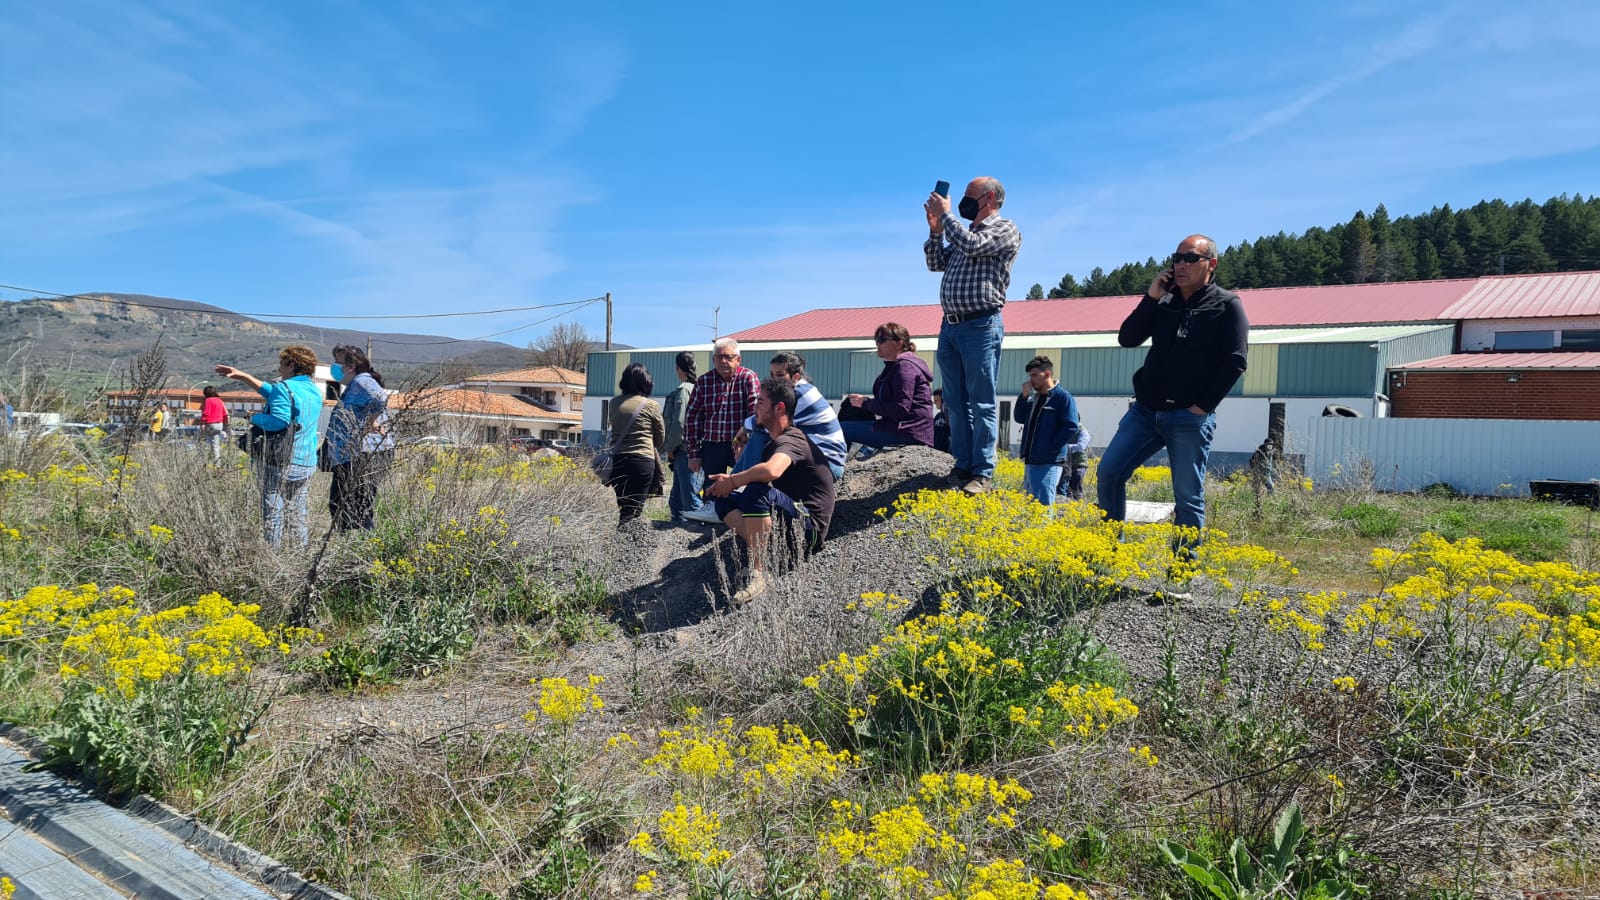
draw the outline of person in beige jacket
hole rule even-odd
[[[619,381],[620,396],[611,406],[609,423],[614,447],[610,479],[606,482],[616,493],[619,509],[619,529],[640,516],[656,476],[660,453],[665,449],[666,437],[665,422],[659,405],[648,398],[655,385],[645,365],[634,363],[626,367]]]

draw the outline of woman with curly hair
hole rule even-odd
[[[258,466],[262,487],[262,511],[264,536],[269,545],[276,546],[282,542],[286,512],[298,546],[307,546],[309,538],[307,523],[307,487],[316,467],[319,424],[324,396],[312,379],[317,363],[316,355],[309,347],[293,344],[278,353],[278,381],[267,382],[235,367],[220,364],[215,367],[216,374],[243,382],[258,391],[266,399],[263,411],[252,416],[251,423],[269,434],[281,433],[295,425],[300,427],[293,437],[291,458],[286,466],[265,458]]]

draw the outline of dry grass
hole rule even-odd
[[[734,548],[701,532],[662,528],[618,536],[611,494],[581,471],[537,470],[524,457],[462,451],[403,453],[383,492],[376,533],[331,533],[322,474],[312,489],[312,548],[274,552],[260,542],[256,484],[241,460],[216,468],[189,446],[135,444],[136,480],[119,498],[62,485],[38,493],[0,486],[0,522],[40,528],[25,549],[6,549],[5,595],[45,581],[129,584],[152,609],[216,590],[284,618],[301,598],[312,598],[326,641],[257,676],[278,699],[245,751],[215,783],[170,785],[167,798],[287,863],[359,897],[581,897],[630,895],[639,874],[668,866],[640,858],[625,843],[673,801],[674,783],[645,775],[635,759],[605,747],[621,731],[648,747],[663,730],[685,726],[691,706],[743,726],[817,722],[813,697],[800,682],[839,652],[860,653],[894,622],[844,611],[845,603],[874,588],[925,602],[947,585],[954,564],[936,547],[882,525],[853,535],[789,574],[768,598],[734,614],[715,604],[729,593]],[[1133,693],[1146,713],[1116,741],[984,762],[985,774],[1014,777],[1034,791],[1021,831],[1047,827],[1070,841],[1050,872],[1097,897],[1185,896],[1183,884],[1152,850],[1161,835],[1218,852],[1236,835],[1257,842],[1291,799],[1301,802],[1329,854],[1341,834],[1362,854],[1347,865],[1395,896],[1469,896],[1501,887],[1595,892],[1597,706],[1592,692],[1567,694],[1538,716],[1549,727],[1517,738],[1532,764],[1450,789],[1423,755],[1398,764],[1375,749],[1410,726],[1374,696],[1349,704],[1269,685],[1293,665],[1269,639],[1230,641],[1229,597],[1205,594],[1185,608],[1147,606],[1144,595],[1122,600],[1095,624],[1125,638]],[[1301,569],[1295,588],[1372,589],[1365,562],[1373,547],[1403,544],[1429,524],[1477,505],[1467,501],[1282,489],[1258,510],[1247,484],[1214,485],[1212,521],[1235,539],[1280,551]],[[774,896],[786,883],[810,897],[824,883],[811,859],[825,804],[813,798],[776,808],[762,829],[730,830],[726,885],[672,881],[671,896]],[[460,628],[460,643],[418,654],[418,665],[331,688],[321,651],[337,645],[365,651],[435,636]],[[530,678],[603,676],[604,713],[564,729],[521,718],[535,703]],[[1590,566],[1599,549],[1589,513],[1504,500],[1504,531],[1551,530],[1546,513],[1558,517],[1564,558]],[[36,473],[50,463],[105,471],[110,449],[91,441],[0,441],[0,467]],[[859,767],[830,790],[872,807],[905,795],[909,785],[896,773]],[[1172,662],[1186,719],[1161,714],[1158,660],[1163,628],[1182,635],[1192,654]],[[373,575],[375,562],[430,555],[461,570],[387,581]],[[1364,505],[1396,511],[1401,523],[1391,534],[1365,537],[1347,511]],[[1163,761],[1152,768],[1128,756],[1125,743],[1149,744]],[[1327,781],[1331,772],[1371,792],[1351,799]],[[995,837],[989,851],[1032,854],[1015,838]],[[643,596],[674,609],[641,617],[631,605]],[[719,787],[706,797],[741,810],[738,791]],[[174,532],[161,544],[138,537],[152,523]],[[454,521],[470,536],[451,545],[445,530]],[[494,530],[469,530],[491,508]]]

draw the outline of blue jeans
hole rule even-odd
[[[698,511],[702,504],[700,493],[703,482],[703,474],[689,471],[689,461],[686,453],[680,450],[671,462],[673,482],[668,501],[669,510],[673,519],[681,519],[685,513]]]
[[[847,444],[857,443],[878,449],[890,446],[906,445],[916,443],[913,439],[899,432],[881,431],[874,430],[874,422],[862,420],[849,420],[840,423]]]
[[[309,540],[307,520],[308,488],[311,477],[316,471],[316,466],[291,465],[282,469],[266,465],[261,468],[263,532],[265,539],[270,546],[277,546],[282,542],[286,517],[297,546],[305,547]]]
[[[1001,315],[997,313],[957,324],[944,323],[941,327],[936,362],[941,374],[944,401],[950,428],[950,451],[957,468],[976,477],[993,478],[999,424],[996,387],[1004,330]]]
[[[1215,414],[1195,415],[1187,410],[1153,411],[1133,401],[1119,424],[1116,433],[1100,459],[1098,470],[1098,503],[1110,520],[1122,521],[1126,514],[1126,483],[1135,471],[1163,448],[1168,452],[1175,502],[1175,525],[1203,529],[1205,522],[1204,481],[1209,451],[1215,428]]]
[[[1063,466],[1059,465],[1045,465],[1025,464],[1023,482],[1025,491],[1047,507],[1053,507],[1057,485],[1060,480]]]

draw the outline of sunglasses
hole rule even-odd
[[[1174,253],[1170,258],[1172,264],[1184,263],[1193,264],[1213,257],[1192,252]]]
[[[713,357],[718,360],[727,360],[731,361],[740,359],[740,354],[717,353]]]

